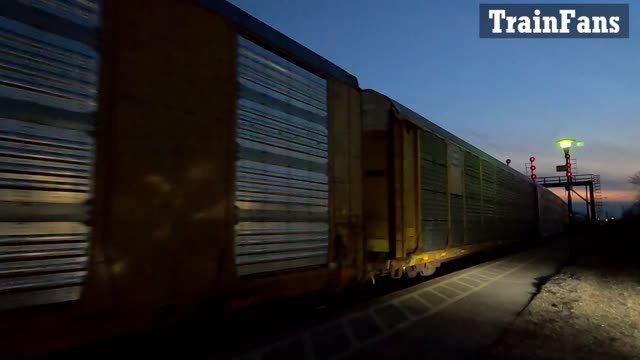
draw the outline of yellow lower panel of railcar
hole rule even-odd
[[[386,263],[369,263],[369,271],[376,271],[391,272],[399,268],[403,268],[408,266],[412,266],[429,263],[438,264],[451,260],[463,257],[484,250],[492,249],[501,245],[505,242],[502,241],[498,241],[494,242],[490,242],[443,249],[428,251],[410,255],[405,258],[400,258],[386,261]]]
[[[442,262],[468,255],[475,252],[500,245],[502,242],[490,242],[492,243],[487,243],[463,246],[459,247],[438,250],[434,250],[411,255],[408,260],[406,266],[411,266],[423,263],[434,261]]]

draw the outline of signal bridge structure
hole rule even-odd
[[[561,176],[540,177],[535,179],[536,183],[548,188],[554,188],[563,187],[566,191],[570,191],[581,199],[585,201],[587,210],[587,217],[593,223],[602,218],[603,211],[602,194],[600,175],[592,174],[582,174],[578,175],[574,174],[571,177]],[[575,191],[575,187],[585,186],[585,195],[583,196],[579,193]]]

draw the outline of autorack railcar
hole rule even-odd
[[[538,238],[540,231],[546,236],[562,232],[566,215],[564,203],[554,194],[531,181],[527,177],[390,98],[373,90],[365,90],[362,95],[363,113],[363,140],[364,192],[364,216],[368,271],[372,274],[389,273],[392,277],[429,275],[444,261],[510,242],[525,242]]]
[[[0,104],[0,310],[3,353],[24,355],[59,349],[183,316],[199,306],[230,308],[328,290],[336,291],[382,273],[430,274],[438,263],[509,238],[535,228],[534,189],[490,157],[382,95],[360,89],[356,77],[225,1],[63,1],[33,2],[6,0],[0,6]],[[501,201],[517,201],[518,218],[499,217]],[[562,204],[549,205],[548,225],[554,221],[555,208]],[[504,186],[511,187],[510,197],[502,199]]]
[[[262,301],[344,287],[356,280],[363,261],[358,248],[361,236],[360,95],[357,78],[228,3],[219,1],[67,1],[31,2],[8,0],[1,4],[0,25],[3,42],[0,51],[0,128],[1,144],[0,300],[3,353],[46,350],[118,332],[122,329],[152,323],[159,316],[172,318],[205,303],[235,307]]]

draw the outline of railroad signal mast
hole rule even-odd
[[[527,164],[529,171],[530,169],[531,174],[530,176],[532,180],[533,181],[535,182],[537,178],[537,176],[535,173],[535,172],[537,168],[534,164],[534,163],[536,159],[533,155],[529,159],[529,164]]]
[[[570,153],[567,152],[565,155],[566,163],[565,165],[566,169],[566,175],[568,180],[569,180],[573,177],[572,170],[571,156]]]
[[[564,172],[564,176],[551,176],[539,178],[535,175],[536,166],[534,165],[535,157],[530,157],[530,163],[525,164],[526,170],[526,174],[531,176],[532,180],[546,188],[564,188],[567,192],[567,203],[569,222],[572,223],[574,219],[573,198],[573,193],[586,202],[586,212],[590,222],[594,223],[599,219],[599,215],[602,211],[601,188],[600,179],[600,175],[588,174],[578,175],[577,170],[576,161],[570,153],[572,145],[579,147],[584,147],[584,142],[577,142],[573,139],[563,139],[556,142],[564,153],[565,163],[561,165],[556,165],[556,171],[561,173]],[[585,186],[585,195],[584,197],[574,190],[575,187]]]
[[[576,140],[571,138],[566,138],[557,141],[557,142],[563,151],[565,155],[564,156],[566,161],[564,167],[559,167],[564,169],[567,181],[567,201],[569,216],[570,223],[573,219],[572,193],[573,191],[573,177],[571,157],[570,151],[573,144],[576,143]],[[582,146],[584,145],[581,141],[576,144],[578,146]]]
[[[573,217],[572,196],[572,177],[573,175],[571,171],[571,160],[570,149],[572,140],[566,140],[564,141],[560,141],[561,148],[562,148],[565,154],[566,164],[565,162],[566,172],[566,176],[568,185],[567,200],[569,216],[571,222]]]

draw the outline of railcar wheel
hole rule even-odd
[[[420,267],[418,269],[421,276],[428,276],[432,275],[435,271],[437,267],[435,264],[427,263],[416,265]]]
[[[414,265],[416,266],[407,266],[405,269],[406,274],[408,278],[415,278],[419,272],[418,265]]]

